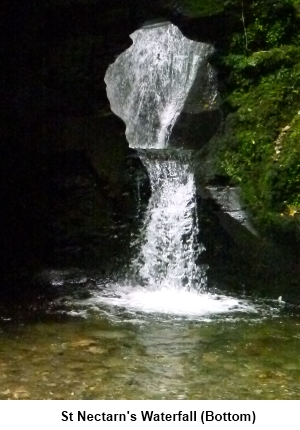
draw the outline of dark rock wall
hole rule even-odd
[[[149,195],[146,172],[130,151],[124,136],[125,125],[117,118],[111,115],[103,77],[109,64],[132,43],[128,36],[145,21],[161,17],[182,20],[177,6],[165,1],[125,0],[4,0],[1,9],[0,49],[2,56],[0,80],[1,141],[0,154],[3,166],[1,172],[2,207],[1,220],[2,272],[15,273],[22,267],[31,270],[47,265],[112,266],[122,256],[130,256],[129,239],[135,224],[132,220],[142,216],[140,206],[147,202]],[[198,140],[202,142],[212,133],[200,120],[197,129],[201,135]],[[189,131],[178,126],[179,141]],[[137,199],[137,186],[142,186],[142,203]]]
[[[136,27],[139,15],[131,2],[80,0],[69,1],[47,0],[39,2],[33,0],[15,1],[2,3],[2,18],[0,50],[2,55],[0,88],[1,96],[1,141],[0,154],[2,162],[1,177],[1,221],[2,273],[10,274],[25,270],[34,271],[46,265],[92,266],[110,270],[121,257],[129,258],[130,235],[136,227],[136,220],[142,215],[136,186],[142,187],[141,197],[148,201],[147,173],[129,148],[124,136],[125,126],[119,119],[111,115],[105,89],[104,74],[110,62],[131,43],[129,35]]]
[[[212,60],[218,69],[221,93],[226,96],[230,87],[230,67],[219,59],[229,52],[240,54],[245,45],[243,24],[241,18],[241,2],[212,0],[206,2],[190,0],[175,1],[161,0],[4,0],[1,5],[0,51],[2,56],[0,79],[0,155],[2,162],[0,181],[1,189],[1,270],[9,275],[25,270],[33,272],[46,265],[98,267],[105,272],[125,263],[131,256],[130,237],[138,227],[142,212],[149,196],[149,185],[147,175],[136,154],[130,151],[124,137],[124,124],[110,113],[104,82],[104,74],[109,64],[132,43],[129,36],[144,21],[159,18],[169,19],[180,27],[185,36],[195,40],[214,44],[216,52]],[[211,217],[215,203],[202,202],[203,239],[207,247],[207,261],[218,259],[228,266],[240,249],[231,236],[221,227],[216,215]],[[198,149],[214,134],[220,122],[225,121],[225,132],[230,124],[230,115],[234,115],[227,102],[222,106],[224,118],[219,111],[205,112],[189,124],[183,116],[175,127],[179,147],[186,137],[192,149]],[[264,45],[278,35],[265,14],[265,2],[245,2],[250,49],[265,50]],[[199,180],[219,185],[228,182],[222,172],[217,176],[210,156],[218,151],[215,145],[205,148],[198,159]],[[251,13],[261,9],[266,31],[260,34]],[[290,279],[295,279],[300,267],[293,257],[289,259]],[[254,251],[243,256],[246,273],[251,271],[250,261]],[[263,263],[261,271],[267,273],[272,264]],[[142,187],[142,202],[137,196],[137,185]],[[272,260],[272,252],[267,252],[262,261]],[[239,63],[248,71],[247,66],[237,62],[237,71],[235,78],[239,78]],[[252,78],[247,75],[247,86]],[[282,37],[288,38],[288,29]],[[278,272],[272,271],[273,280]],[[294,132],[293,142],[298,140]]]

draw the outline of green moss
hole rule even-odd
[[[265,188],[270,190],[270,206],[276,208],[283,210],[285,215],[294,216],[300,211],[300,116],[298,112],[287,130],[281,134],[276,146],[276,152],[273,157],[273,163],[268,165],[265,177]]]
[[[194,18],[204,16],[208,16],[220,13],[224,11],[224,7],[230,2],[222,0],[207,0],[209,1],[201,0],[182,0],[181,3],[187,15]]]
[[[243,187],[246,200],[255,213],[263,211],[280,211],[286,202],[294,204],[298,197],[299,168],[300,156],[298,141],[299,136],[298,121],[294,120],[292,132],[281,138],[283,147],[279,159],[276,158],[277,145],[283,129],[289,124],[297,113],[300,105],[300,64],[298,63],[291,67],[281,66],[272,72],[260,77],[251,77],[255,83],[251,83],[248,76],[228,97],[227,101],[235,111],[227,121],[227,132],[225,136],[225,143],[220,161],[221,170]],[[233,79],[239,83],[242,77],[238,75]]]
[[[275,225],[293,229],[298,223],[297,213],[300,208],[300,116],[298,112],[300,108],[300,48],[296,45],[299,38],[299,19],[292,1],[287,0],[278,2],[248,1],[245,10],[245,27],[231,36],[228,47],[224,52],[219,67],[227,72],[226,85],[223,90],[224,110],[226,114],[225,130],[219,141],[219,148],[217,155],[217,166],[218,172],[229,177],[230,181],[241,186],[244,198],[259,226],[266,230]]]

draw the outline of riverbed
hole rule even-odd
[[[300,334],[300,318],[298,309],[278,301],[255,300],[250,298],[236,299],[243,304],[240,309],[228,308],[227,312],[188,313],[187,309],[181,313],[173,309],[142,309],[124,302],[113,302],[99,299],[104,294],[95,287],[89,297],[77,299],[69,295],[37,304],[16,304],[11,311],[1,309],[0,351],[0,399],[298,399],[300,395],[300,359],[299,354]]]

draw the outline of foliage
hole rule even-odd
[[[228,1],[220,0],[200,1],[202,0],[182,0],[181,2],[182,6],[186,12],[190,17],[195,17],[213,15],[224,11],[224,7],[229,3]]]
[[[300,138],[300,112],[298,112],[292,122],[289,129],[285,134],[280,146],[277,151],[278,153],[275,160],[276,162],[267,170],[265,178],[266,184],[266,188],[270,190],[270,206],[283,210],[283,214],[290,216],[295,216],[300,210],[300,150],[299,146]]]
[[[220,139],[216,160],[219,173],[227,175],[232,182],[241,186],[245,200],[261,228],[268,228],[290,220],[296,226],[298,222],[297,214],[300,209],[300,122],[298,112],[300,108],[300,49],[297,45],[299,38],[299,19],[295,6],[300,3],[291,0],[273,1],[260,1],[249,1],[244,9],[246,26],[233,33],[218,65],[226,74],[226,85],[223,89],[223,109],[226,114],[225,129]],[[247,47],[244,36],[247,35]]]

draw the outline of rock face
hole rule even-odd
[[[106,260],[118,259],[128,245],[127,239],[133,228],[134,221],[140,212],[139,206],[144,204],[135,196],[140,195],[146,204],[149,193],[145,171],[135,156],[129,149],[124,137],[125,126],[110,114],[104,80],[104,75],[110,63],[131,44],[129,35],[148,19],[172,15],[173,8],[163,2],[104,0],[98,3],[91,0],[72,0],[67,2],[51,0],[37,4],[31,0],[20,1],[4,1],[1,34],[2,69],[1,98],[1,159],[3,163],[1,182],[4,209],[1,214],[2,238],[2,269],[8,273],[17,272],[20,266],[34,270],[46,264],[98,264],[106,249]],[[119,235],[123,237],[123,248],[117,244],[107,247],[107,238]],[[126,234],[122,234],[125,224],[129,226]]]
[[[290,89],[298,80],[299,51],[297,47],[285,48],[298,34],[296,16],[289,2],[244,2],[250,49],[245,57],[244,29],[241,24],[240,1],[221,2],[217,0],[200,1],[146,0],[69,0],[25,1],[4,0],[0,42],[2,56],[1,105],[1,186],[3,209],[1,213],[1,269],[8,274],[17,273],[21,267],[36,270],[48,264],[94,264],[104,268],[127,253],[129,239],[149,197],[149,182],[144,169],[135,153],[130,151],[124,137],[125,125],[110,114],[104,78],[108,66],[131,45],[130,35],[145,21],[161,17],[178,25],[184,36],[194,41],[211,44],[224,55],[234,53],[226,64],[215,56],[209,62],[218,65],[219,88],[225,98],[239,82],[256,91],[245,91],[242,100],[239,92],[231,98],[223,108],[224,118],[219,109],[197,109],[199,98],[193,99],[199,83],[196,79],[172,132],[171,141],[173,146],[199,149],[213,136],[221,123],[225,120],[226,141],[221,137],[218,142],[234,153],[235,149],[246,148],[241,161],[249,162],[248,155],[258,148],[251,162],[261,160],[261,143],[269,139],[272,151],[266,146],[265,154],[273,154],[278,133],[288,124],[293,125],[284,138],[298,151],[298,125],[295,121],[299,107],[298,94]],[[206,227],[206,242],[212,262],[216,254],[227,265],[246,247],[238,247],[228,229],[239,230],[240,223],[232,215],[245,216],[238,210],[228,210],[227,204],[232,196],[212,174],[207,182],[211,185],[209,198],[198,197],[203,203],[202,221]],[[263,196],[276,201],[287,191],[286,182],[289,177],[297,178],[298,159],[290,159],[288,146],[283,143],[280,158],[284,163],[265,160],[270,172],[260,184],[270,184],[271,194]],[[298,246],[288,251],[288,244],[295,234],[281,229],[277,243],[286,241],[286,258],[273,258],[273,266],[286,266],[289,277],[281,276],[276,267],[271,274],[270,257],[258,259],[262,270],[286,286],[288,279],[297,284],[299,265],[295,257]],[[294,206],[297,202],[291,200],[292,208],[289,214],[285,208],[280,223],[293,220],[298,230]],[[201,157],[213,158],[217,146],[205,147]],[[233,131],[239,126],[244,145],[240,145]],[[285,83],[277,82],[276,73],[283,66],[286,73],[281,73]],[[263,248],[263,255],[275,255],[268,246]],[[261,194],[251,189],[253,202]],[[265,76],[264,85],[256,85],[261,75]],[[251,261],[251,253],[245,252],[244,262]],[[260,133],[253,145],[253,129]],[[252,270],[245,263],[245,278]],[[250,134],[244,130],[250,118]],[[295,179],[293,193],[299,187]],[[244,107],[239,112],[239,103],[245,103]],[[258,26],[253,14],[261,20]],[[260,116],[260,128],[255,127]],[[235,167],[245,165],[235,161]],[[277,104],[279,93],[284,95]],[[114,236],[123,238],[116,242]],[[218,253],[217,244],[223,250]],[[254,95],[251,101],[247,94]]]
[[[198,216],[201,227],[200,239],[206,250],[201,256],[201,264],[207,264],[207,272],[208,288],[224,288],[233,292],[254,294],[271,297],[276,299],[282,294],[288,302],[299,303],[299,295],[294,280],[296,266],[293,259],[289,253],[284,253],[270,241],[258,235],[252,224],[240,198],[238,189],[226,186],[207,186],[198,184],[197,190],[198,194]]]
[[[250,217],[241,201],[240,196],[240,190],[235,187],[219,187],[209,186],[205,188],[209,193],[210,197],[220,206],[220,210],[217,213],[223,226],[229,233],[234,234],[234,231],[231,232],[230,218],[237,221],[241,226],[247,230],[252,234],[258,236],[258,234],[251,223]]]
[[[104,81],[104,73],[116,55],[130,45],[129,33],[134,30],[136,21],[131,4],[122,4],[118,1],[77,1],[63,2],[52,0],[35,5],[32,0],[25,0],[21,5],[18,1],[7,2],[4,12],[4,25],[1,29],[1,51],[3,55],[2,81],[5,85],[0,84],[1,100],[1,157],[3,164],[1,179],[3,210],[1,214],[2,238],[1,244],[2,252],[1,268],[9,277],[11,273],[19,273],[22,266],[25,270],[34,271],[48,264],[54,265],[111,267],[121,256],[129,255],[129,237],[136,227],[133,222],[141,217],[143,203],[149,196],[146,173],[138,159],[129,148],[124,136],[125,127],[117,118],[110,115]],[[116,24],[120,31],[115,31]]]

